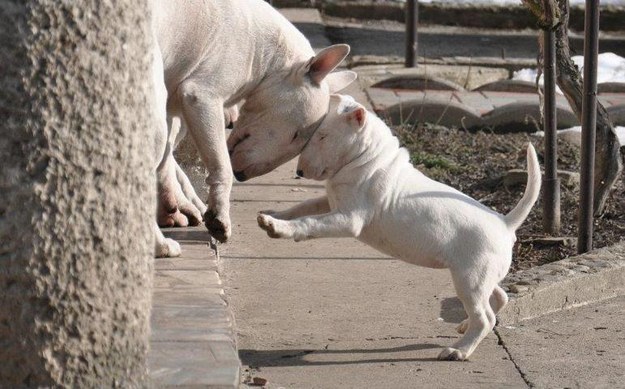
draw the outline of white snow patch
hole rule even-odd
[[[597,77],[597,83],[612,82],[618,82],[625,83],[625,58],[619,56],[610,52],[598,54]],[[512,79],[535,82],[537,73],[537,69],[521,69],[521,70],[514,72]],[[571,58],[575,64],[580,68],[580,72],[583,76],[583,56],[575,56]],[[538,83],[543,86],[543,75],[542,74]],[[558,87],[557,92],[561,93]]]

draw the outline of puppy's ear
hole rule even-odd
[[[363,128],[366,122],[367,116],[367,112],[365,108],[361,107],[357,107],[357,108],[350,112],[346,113],[347,120],[350,125],[353,129],[357,131]]]
[[[345,44],[337,44],[323,49],[306,64],[306,72],[313,82],[317,84],[321,83],[326,76],[340,64],[345,57],[349,54],[350,46]]]
[[[344,71],[333,72],[327,75],[325,79],[329,86],[330,93],[335,93],[340,91],[345,88],[353,82],[357,77],[357,73],[348,70]]]

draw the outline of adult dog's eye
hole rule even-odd
[[[319,139],[320,141],[325,139],[327,135],[321,135]]]
[[[292,139],[292,142],[296,140],[298,138],[299,132],[299,131],[295,133]]]

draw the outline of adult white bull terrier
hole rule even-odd
[[[298,164],[298,174],[306,178],[326,181],[327,196],[307,201],[281,212],[265,211],[258,216],[258,224],[273,238],[291,238],[296,241],[326,237],[354,237],[380,251],[409,263],[432,268],[449,268],[454,285],[468,317],[457,329],[465,335],[454,344],[440,353],[439,359],[466,360],[495,324],[495,315],[507,302],[507,295],[498,285],[508,271],[511,262],[515,231],[526,218],[538,196],[541,176],[536,154],[530,143],[527,150],[529,176],[526,190],[521,200],[512,211],[505,216],[497,213],[457,190],[428,178],[410,164],[408,151],[399,147],[398,140],[381,120],[348,97],[332,96],[328,115],[301,154]]]
[[[199,1],[177,0],[153,0],[151,4],[153,15],[153,31],[156,37],[155,55],[162,69],[157,85],[158,97],[170,123],[173,117],[182,117],[210,173],[206,180],[209,189],[208,208],[203,220],[212,235],[223,243],[230,236],[229,199],[234,173],[240,181],[266,173],[299,153],[326,112],[330,92],[340,90],[356,79],[353,72],[330,73],[349,53],[349,45],[337,45],[326,48],[316,55],[305,37],[279,13],[263,0],[217,0]],[[224,107],[230,107],[244,100],[237,123],[227,143],[224,130]],[[179,251],[170,240],[159,240],[157,231],[157,255],[170,255]],[[164,149],[165,160],[160,165],[161,170],[172,164]],[[170,177],[173,170],[169,167],[165,176]]]

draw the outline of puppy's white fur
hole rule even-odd
[[[526,218],[537,198],[540,188],[541,175],[535,151],[530,143],[527,150],[529,177],[526,191],[517,206],[507,215],[501,215],[453,188],[428,178],[410,164],[407,150],[399,147],[399,142],[383,122],[349,97],[336,95],[331,98],[329,113],[300,156],[297,174],[316,180],[326,180],[327,196],[307,201],[282,212],[265,212],[258,216],[258,224],[273,238],[292,238],[297,241],[325,237],[354,237],[384,253],[413,264],[434,268],[446,268],[450,270],[458,297],[462,302],[468,317],[457,329],[465,335],[452,346],[440,352],[439,359],[463,360],[469,357],[479,343],[494,326],[496,313],[507,303],[507,295],[498,285],[508,271],[511,262],[515,231]]]

